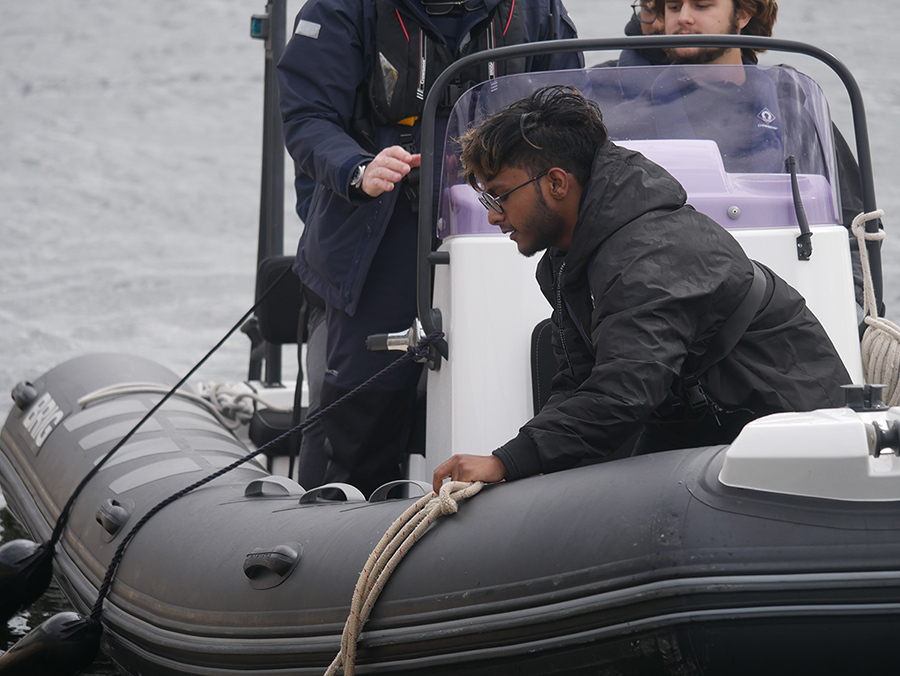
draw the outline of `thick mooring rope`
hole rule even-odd
[[[883,230],[873,233],[866,232],[865,225],[869,220],[880,219],[883,215],[882,209],[867,213],[861,213],[854,218],[851,227],[852,231],[859,241],[860,258],[862,266],[864,289],[864,321],[867,325],[861,343],[864,377],[866,382],[872,384],[884,384],[886,388],[883,394],[883,399],[888,406],[900,406],[900,327],[887,319],[879,317],[872,281],[866,241],[880,241],[886,236]]]
[[[325,676],[333,676],[342,665],[344,676],[354,675],[358,639],[379,595],[393,572],[418,539],[438,517],[457,513],[458,502],[473,496],[483,488],[483,482],[446,482],[437,495],[432,491],[409,507],[390,527],[370,555],[361,573],[355,588],[350,610],[343,632],[340,651],[325,672]]]

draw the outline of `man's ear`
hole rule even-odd
[[[572,188],[573,176],[557,166],[549,170],[547,176],[551,199],[562,200],[568,195]]]
[[[743,29],[749,22],[754,15],[744,9],[738,9],[735,15],[737,21],[738,29],[739,34]]]

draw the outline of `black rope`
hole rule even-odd
[[[266,290],[256,302],[199,362],[185,374],[174,387],[167,392],[157,404],[153,406],[133,428],[91,469],[74,490],[59,516],[50,539],[47,544],[51,550],[59,541],[75,501],[87,484],[99,471],[103,466],[124,444],[128,442],[141,426],[158,411],[195,372],[243,325],[287,274],[292,272],[289,266]]]
[[[156,514],[171,503],[242,465],[258,455],[266,452],[309,426],[356,394],[368,388],[389,373],[412,360],[420,360],[427,357],[430,345],[443,337],[443,332],[434,332],[423,338],[415,347],[409,346],[405,354],[363,383],[311,417],[254,451],[225,467],[164,499],[145,514],[126,535],[114,553],[98,592],[98,596],[88,620],[90,624],[100,623],[103,602],[108,594],[113,580],[126,548],[139,530]]]

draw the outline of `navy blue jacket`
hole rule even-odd
[[[294,267],[301,280],[331,306],[354,314],[369,267],[392,215],[400,190],[389,191],[376,198],[351,195],[349,184],[354,168],[370,155],[349,133],[357,89],[370,78],[372,68],[378,63],[375,52],[376,6],[372,0],[308,0],[297,16],[294,33],[277,67],[286,144],[297,169],[298,209],[305,222]],[[525,4],[524,31],[526,42],[578,36],[560,0],[530,0]],[[534,71],[584,66],[581,55],[572,53],[528,58],[525,70]],[[391,0],[419,17],[423,26],[432,28],[432,39],[446,42],[415,0]],[[378,149],[398,144],[400,133],[397,125],[376,128]],[[466,13],[462,33],[484,19],[500,0],[488,0],[485,9]],[[309,196],[310,182],[307,176],[315,180],[315,187]],[[418,124],[412,129],[418,138]]]

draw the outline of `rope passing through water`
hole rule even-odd
[[[865,226],[868,221],[883,218],[883,210],[877,210],[872,212],[857,214],[851,225],[852,231],[859,241],[860,258],[863,272],[864,298],[864,321],[867,326],[861,344],[864,377],[867,384],[885,384],[884,401],[889,406],[900,406],[900,327],[885,318],[879,317],[873,286],[866,242],[884,240],[885,234],[883,230],[873,233],[867,232]]]
[[[458,510],[459,501],[472,497],[482,489],[483,482],[446,482],[437,494],[431,492],[410,506],[387,530],[366,561],[355,588],[348,617],[342,635],[340,651],[325,672],[325,676],[333,676],[342,665],[344,676],[352,676],[354,672],[359,637],[376,601],[392,573],[425,531],[440,517],[455,514]]]

